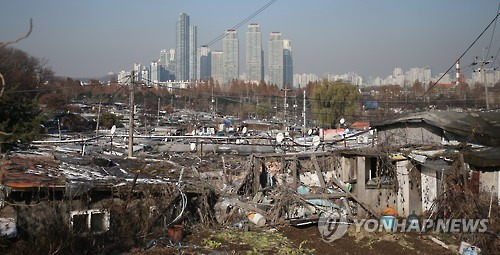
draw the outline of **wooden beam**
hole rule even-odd
[[[261,189],[260,178],[260,173],[259,169],[261,164],[260,159],[255,158],[252,154],[250,157],[250,169],[253,173],[253,192],[257,192],[258,191]]]
[[[267,218],[268,220],[269,218],[269,216],[268,216],[266,211],[260,209],[252,205],[245,203],[233,198],[234,199],[229,199],[229,202],[240,208],[244,209],[251,212],[256,212],[261,214]]]
[[[296,184],[297,185],[299,180],[298,176],[297,167],[297,158],[295,155],[293,158],[292,156],[291,169],[293,178],[294,186],[293,185],[294,189]]]
[[[380,218],[381,215],[376,211],[369,205],[360,200],[357,196],[348,191],[347,188],[338,181],[334,175],[331,180],[334,184],[344,191],[347,195],[353,199],[372,215],[377,218]]]
[[[320,194],[309,194],[299,195],[304,199],[333,199],[338,198],[347,197],[349,196],[345,193],[340,193],[332,194],[322,193]]]
[[[316,157],[315,154],[311,154],[311,159],[315,168],[317,176],[318,176],[319,181],[321,188],[326,188],[326,185],[323,174],[322,173],[320,168]]]

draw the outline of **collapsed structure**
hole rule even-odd
[[[458,215],[449,203],[456,194],[490,194],[497,207],[500,182],[500,113],[427,112],[396,118],[372,125],[376,141],[357,149],[317,146],[305,152],[279,153],[264,153],[241,156],[214,152],[210,157],[203,159],[192,153],[174,153],[140,159],[120,159],[110,156],[78,156],[74,154],[49,151],[33,153],[14,153],[3,157],[0,173],[2,191],[2,207],[11,207],[19,232],[29,235],[58,215],[59,222],[72,231],[100,234],[113,231],[122,216],[132,217],[140,223],[132,230],[140,232],[140,236],[161,235],[161,231],[173,224],[193,222],[212,224],[216,221],[223,226],[232,226],[246,221],[249,214],[259,214],[259,219],[249,219],[259,226],[282,224],[300,225],[316,223],[323,212],[333,212],[348,218],[380,217],[381,212],[388,207],[394,208],[399,216],[406,217],[413,213],[424,216],[438,215],[445,217]],[[136,214],[126,214],[135,210]]]

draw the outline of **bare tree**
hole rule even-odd
[[[5,43],[0,43],[0,47],[5,47],[8,45],[16,43],[26,38],[31,34],[33,27],[33,23],[31,17],[30,19],[30,25],[29,30],[26,35],[20,37],[12,41],[4,42]],[[5,89],[5,80],[2,74],[0,72],[0,78],[2,86],[2,87],[0,90],[0,97],[1,97]]]

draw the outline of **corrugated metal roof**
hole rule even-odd
[[[391,125],[403,123],[417,123],[422,122],[442,129],[448,132],[467,138],[473,139],[485,145],[494,146],[500,146],[500,112],[484,112],[470,113],[443,111],[441,112],[430,112],[414,113],[376,123],[372,126],[380,130],[390,128]]]
[[[121,185],[133,182],[135,173],[128,171],[125,166],[113,166],[103,167],[90,162],[95,162],[90,158],[79,158],[73,154],[63,155],[56,157],[48,153],[24,153],[15,153],[4,157],[1,162],[0,169],[0,184],[11,188],[24,189],[43,187],[56,187],[63,188],[72,182],[86,182],[91,183],[95,187],[109,187],[115,185]],[[151,177],[144,174],[140,174],[136,184],[158,184],[165,183],[165,179]]]
[[[2,161],[0,167],[0,183],[6,186],[16,188],[48,187],[59,186],[64,186],[64,181],[61,176],[57,174],[58,165],[53,156],[46,154],[16,154],[5,157]]]

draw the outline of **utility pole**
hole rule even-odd
[[[286,88],[286,86],[282,89],[284,92],[284,120],[285,128],[286,130],[287,122],[287,105],[288,107],[287,102],[287,91],[291,91],[291,89]]]
[[[160,107],[161,99],[159,96],[158,101],[158,113],[157,126],[160,126]]]
[[[214,85],[212,82],[211,86],[212,84],[211,89],[211,100],[212,114],[213,119],[215,116],[215,109],[214,102],[215,104],[214,95]]]
[[[305,147],[306,141],[306,92],[304,87],[303,96],[303,132],[304,152],[306,149],[306,145]]]
[[[482,82],[485,88],[485,96],[486,110],[488,110],[490,109],[489,105],[488,90],[488,86],[486,76],[486,72],[490,69],[486,69],[486,65],[490,64],[491,62],[487,60],[484,54],[484,50],[485,50],[483,47],[483,55],[482,60],[477,60],[478,58],[476,55],[475,60],[471,65],[473,66],[479,64],[481,64],[481,68],[476,71],[482,73]],[[489,70],[494,70],[492,69],[491,69]]]
[[[128,153],[128,157],[133,157],[133,142],[134,122],[134,95],[134,86],[135,82],[134,71],[131,72],[130,96],[130,100],[129,107],[130,111],[129,116],[129,138]]]
[[[293,123],[295,127],[297,123],[297,111],[296,111],[298,106],[297,103],[297,96],[295,92],[294,99],[294,103],[293,107],[294,111],[294,118]]]
[[[488,89],[488,85],[486,79],[486,75],[485,62],[483,58],[481,69],[482,75],[483,86],[484,84],[485,88],[485,94],[486,110],[489,111],[489,106]]]
[[[276,97],[275,104],[276,113],[275,116],[277,119],[278,115],[278,97]]]
[[[100,101],[98,109],[98,113],[96,127],[96,138],[98,135],[99,127],[100,117],[101,107],[101,103]]]

